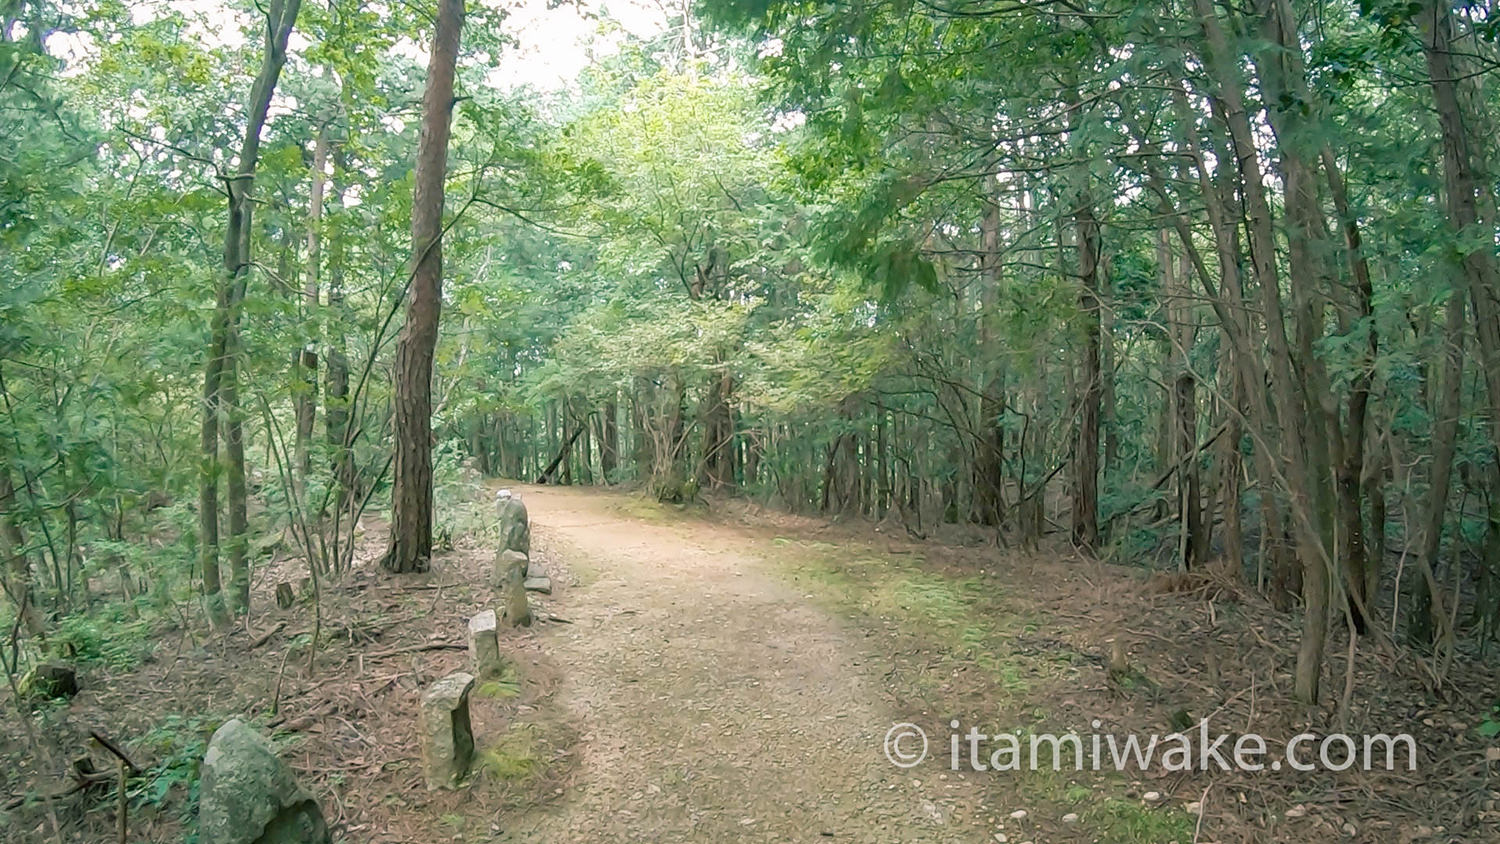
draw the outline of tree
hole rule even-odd
[[[432,543],[433,501],[431,403],[432,369],[441,309],[443,208],[456,62],[464,13],[463,0],[440,0],[430,56],[415,170],[415,191],[412,208],[412,268],[405,323],[398,344],[395,364],[394,423],[394,472],[390,545],[380,565],[393,573],[420,572],[428,569]]]
[[[247,507],[242,412],[239,405],[238,368],[240,312],[251,267],[251,237],[255,171],[270,103],[286,59],[287,43],[299,11],[301,0],[273,0],[266,9],[262,65],[251,90],[249,108],[234,171],[223,179],[228,211],[223,253],[223,270],[216,284],[216,298],[204,379],[199,506],[200,567],[207,613],[215,628],[226,628],[230,619],[221,594],[218,486],[222,466],[228,484],[228,551],[232,587],[230,604],[238,613],[248,609],[250,582],[246,549]],[[226,464],[220,464],[219,441],[222,428],[226,445]]]

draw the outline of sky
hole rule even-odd
[[[662,32],[667,25],[668,13],[664,3],[653,0],[576,0],[559,5],[558,0],[479,0],[488,3],[502,3],[511,10],[505,28],[519,43],[501,57],[500,66],[488,77],[492,83],[508,89],[529,85],[551,91],[568,85],[590,62],[591,50],[601,56],[615,53],[627,34],[646,37]],[[132,12],[139,23],[169,8],[181,12],[193,23],[188,29],[207,43],[238,46],[244,41],[239,23],[226,0],[143,0],[132,4]],[[87,51],[74,43],[52,45],[58,53],[70,58],[81,58]],[[295,52],[308,43],[294,30],[290,46]],[[425,45],[409,45],[416,57],[425,56]],[[603,20],[610,17],[619,26],[610,26]]]
[[[511,13],[507,28],[520,42],[519,47],[508,51],[492,80],[505,87],[518,87],[527,84],[546,89],[563,87],[588,65],[590,44],[602,55],[613,53],[624,38],[618,31],[600,35],[601,18],[606,14],[631,34],[644,37],[659,33],[666,28],[667,13],[661,5],[650,0],[587,0],[557,8],[548,8],[550,0],[520,0]]]

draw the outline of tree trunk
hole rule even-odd
[[[603,483],[609,484],[616,480],[619,448],[618,427],[618,403],[612,396],[604,405],[600,423],[600,438],[599,443],[601,475]]]
[[[262,64],[251,91],[248,115],[238,159],[238,171],[227,181],[228,215],[224,246],[223,272],[216,285],[216,303],[205,373],[200,475],[200,566],[206,608],[211,624],[217,629],[227,628],[230,619],[222,598],[218,556],[219,536],[218,523],[219,425],[226,426],[228,474],[231,483],[228,521],[232,565],[236,576],[244,566],[245,496],[242,434],[238,416],[235,365],[240,301],[244,294],[250,262],[252,192],[260,142],[271,99],[285,61],[287,41],[300,9],[300,0],[271,0],[266,13],[267,22]],[[243,603],[236,588],[235,604]]]
[[[1090,199],[1085,191],[1075,217],[1078,238],[1080,287],[1079,304],[1085,334],[1080,379],[1080,404],[1073,458],[1074,477],[1072,511],[1072,537],[1074,545],[1089,554],[1097,553],[1099,540],[1097,523],[1100,421],[1102,386],[1100,355],[1100,305],[1098,297],[1098,266],[1100,250],[1100,230]]]
[[[701,461],[702,469],[700,476],[704,486],[715,489],[733,486],[733,474],[729,451],[732,443],[734,426],[731,402],[733,387],[732,378],[727,368],[714,377],[710,384],[703,414],[703,432],[701,444]]]
[[[1434,615],[1443,618],[1440,596],[1435,591],[1431,573],[1437,571],[1451,483],[1450,479],[1456,448],[1462,392],[1463,332],[1465,313],[1463,290],[1456,281],[1447,304],[1444,334],[1441,340],[1444,350],[1440,392],[1434,414],[1431,462],[1421,547],[1418,556],[1419,575],[1416,580],[1407,628],[1408,639],[1412,644],[1424,647],[1432,644],[1434,632]]]
[[[1202,500],[1197,439],[1196,380],[1190,372],[1183,371],[1178,374],[1175,384],[1175,403],[1177,412],[1178,506],[1179,520],[1181,525],[1180,566],[1184,571],[1207,560],[1209,540],[1202,517]]]
[[[1373,286],[1357,220],[1350,207],[1343,177],[1331,148],[1325,145],[1321,152],[1323,167],[1344,236],[1349,266],[1355,283],[1355,316],[1362,323],[1367,334],[1358,375],[1353,379],[1344,425],[1335,433],[1342,441],[1343,458],[1335,468],[1335,477],[1339,545],[1337,555],[1342,562],[1350,615],[1356,630],[1362,634],[1368,631],[1375,596],[1369,573],[1370,565],[1363,520],[1363,483],[1366,430],[1369,404],[1379,346],[1377,329],[1373,316]]]
[[[1193,0],[1207,43],[1207,64],[1213,76],[1239,167],[1251,248],[1251,267],[1259,284],[1262,310],[1268,344],[1273,414],[1268,414],[1263,430],[1268,437],[1279,432],[1290,514],[1303,567],[1304,619],[1295,675],[1295,695],[1304,703],[1315,703],[1319,696],[1326,635],[1329,550],[1324,544],[1322,497],[1315,489],[1321,482],[1317,449],[1308,445],[1310,439],[1321,436],[1325,429],[1309,417],[1309,412],[1320,399],[1294,369],[1292,347],[1286,331],[1273,220],[1254,132],[1245,104],[1236,51],[1230,47],[1216,9],[1210,0]],[[1302,203],[1306,184],[1298,160],[1284,154],[1282,164],[1286,175],[1288,207]],[[1294,299],[1304,296],[1315,278],[1303,276],[1304,267],[1294,267]],[[1301,50],[1299,43],[1283,43],[1286,33],[1278,32],[1276,57]],[[1293,242],[1306,238],[1293,224]],[[1276,94],[1268,90],[1266,100],[1277,103]],[[1299,319],[1308,320],[1310,315],[1299,307]],[[1262,72],[1263,88],[1271,74]],[[1263,64],[1274,69],[1275,59]],[[1273,114],[1286,105],[1271,108]]]
[[[427,571],[432,545],[433,481],[431,459],[431,387],[433,360],[441,311],[443,204],[456,62],[464,11],[464,0],[440,0],[431,50],[418,145],[412,213],[413,268],[406,318],[398,344],[395,367],[394,416],[394,464],[390,545],[380,564],[387,572],[398,573]]]
[[[14,604],[28,634],[41,637],[45,631],[41,615],[35,604],[31,563],[26,547],[26,539],[16,515],[17,505],[14,486],[9,466],[0,465],[0,554],[6,561],[4,572],[6,591]]]
[[[307,216],[307,262],[303,292],[304,308],[303,325],[316,329],[320,292],[321,231],[325,188],[325,173],[329,150],[328,127],[321,126],[314,144],[309,206]],[[297,358],[295,409],[296,429],[295,456],[297,487],[299,494],[303,493],[311,468],[310,445],[314,427],[317,401],[317,378],[318,358],[317,345],[305,341],[296,354]]]

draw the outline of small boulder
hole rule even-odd
[[[469,772],[474,752],[474,742],[469,711],[469,695],[475,683],[475,676],[457,671],[434,682],[423,696],[420,713],[420,732],[423,768],[428,790],[456,787]]]
[[[527,577],[524,581],[524,590],[547,594],[551,594],[552,588],[550,578],[538,576],[539,577]]]
[[[316,800],[297,780],[290,768],[278,758],[267,740],[240,720],[232,719],[215,731],[203,760],[199,817],[199,840],[204,844],[331,844],[331,836]]]

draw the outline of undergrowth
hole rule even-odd
[[[1018,637],[1032,635],[1042,626],[1040,620],[1007,603],[1003,586],[978,574],[942,570],[912,556],[882,554],[826,543],[777,538],[774,562],[784,577],[810,589],[813,599],[862,625],[893,627],[898,634],[919,641],[938,654],[945,669],[967,666],[980,667],[987,681],[986,699],[994,716],[1043,723],[1049,714],[1034,702],[1045,698],[1037,692],[1073,664],[1056,656],[1025,651],[1015,646]],[[1025,769],[1004,774],[1008,798],[1033,806],[1057,806],[1057,814],[1076,812],[1079,831],[1107,844],[1161,844],[1192,841],[1195,819],[1176,808],[1150,806],[1111,794],[1128,792],[1130,785],[1123,774]],[[922,697],[942,694],[938,679],[950,675],[949,670],[922,672],[913,682]],[[1011,724],[974,724],[990,735],[1015,727]]]

